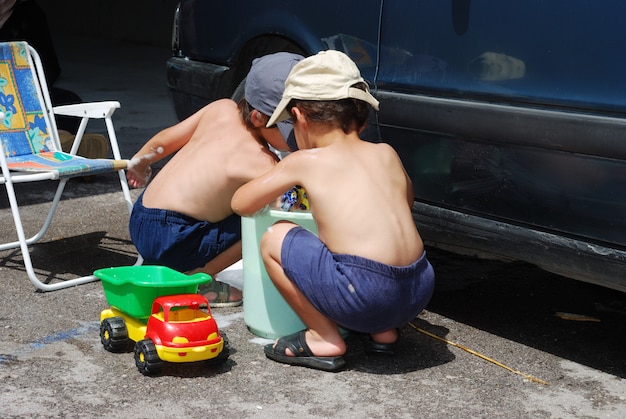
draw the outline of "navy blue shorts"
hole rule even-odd
[[[173,211],[154,208],[145,208],[142,203],[143,192],[134,205],[129,224],[130,236],[140,255],[144,258],[145,264],[149,264],[165,266],[182,272],[186,272],[203,266],[225,250],[241,240],[241,218],[235,213],[219,223],[212,223],[205,221],[200,221],[192,217]]]
[[[392,266],[358,256],[342,254],[333,254],[315,235],[300,227],[295,227],[289,231],[284,240],[281,251],[282,266],[288,278],[295,283],[317,310],[344,328],[365,333],[376,333],[405,325],[412,320],[426,307],[432,296],[434,289],[434,272],[424,253],[417,261],[407,266]]]

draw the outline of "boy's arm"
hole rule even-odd
[[[406,174],[407,184],[407,200],[410,208],[414,207],[413,206],[414,200],[414,192],[411,179]]]
[[[182,148],[190,139],[198,125],[204,110],[204,108],[188,118],[171,127],[164,129],[151,138],[131,159],[128,167],[127,174],[128,182],[131,187],[142,187],[146,185],[150,178],[151,174],[151,169],[150,165],[168,156]]]
[[[395,158],[397,163],[401,169],[405,179],[406,189],[406,195],[408,204],[411,209],[414,203],[414,192],[412,182],[403,164],[401,159],[397,153],[392,147],[385,143],[380,143],[380,145],[385,144],[391,152]]]
[[[297,165],[297,157],[294,152],[276,165],[268,172],[255,179],[250,181],[239,188],[232,197],[231,206],[234,212],[242,216],[248,216],[253,214],[265,207],[267,205],[275,202],[277,198],[290,188],[299,183],[298,172],[293,170]]]

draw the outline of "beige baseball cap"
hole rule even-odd
[[[361,77],[358,67],[347,55],[342,52],[334,50],[327,50],[306,58],[297,63],[292,69],[285,82],[285,88],[281,100],[267,123],[268,127],[291,117],[286,108],[292,99],[325,101],[353,98],[369,103],[375,110],[379,110],[379,102],[369,92],[369,88],[365,91],[351,86],[357,83],[366,81]]]

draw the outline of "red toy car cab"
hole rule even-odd
[[[145,375],[157,374],[162,370],[164,362],[171,362],[175,363],[205,361],[212,363],[224,363],[229,357],[229,346],[227,338],[220,331],[211,313],[206,298],[199,294],[178,294],[158,297],[153,301],[151,313],[146,323],[113,307],[102,311],[100,331],[101,341],[105,349],[112,352],[119,352],[127,349],[131,340],[135,342],[134,353],[135,362],[140,372]]]

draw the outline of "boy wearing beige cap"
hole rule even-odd
[[[338,327],[371,335],[366,345],[369,352],[391,354],[398,335],[397,329],[416,317],[430,300],[434,286],[434,273],[425,256],[424,247],[411,214],[413,199],[412,185],[396,152],[386,143],[375,144],[362,141],[358,135],[366,123],[370,106],[378,110],[378,101],[371,95],[354,62],[339,51],[323,51],[296,64],[287,78],[282,99],[268,123],[268,127],[290,116],[299,150],[286,157],[267,173],[239,188],[232,198],[233,211],[241,215],[250,215],[261,209],[294,184],[306,189],[313,216],[318,225],[319,237],[290,222],[282,221],[270,226],[261,239],[261,253],[269,276],[281,294],[307,326],[306,330],[281,338],[265,347],[266,356],[279,362],[335,372],[343,367],[346,346]]]

